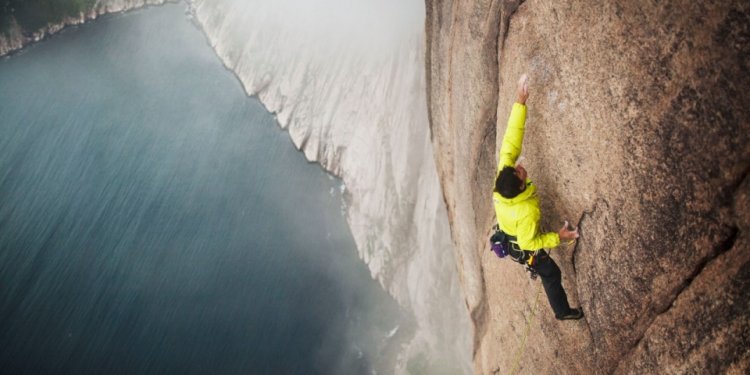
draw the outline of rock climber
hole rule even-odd
[[[556,248],[562,241],[571,241],[578,238],[578,228],[569,228],[567,221],[558,232],[542,232],[540,225],[541,212],[536,194],[536,186],[528,179],[527,172],[522,165],[515,165],[521,151],[525,128],[528,92],[528,78],[524,73],[518,82],[517,91],[517,100],[513,105],[500,151],[498,168],[493,195],[493,199],[499,228],[523,251],[528,267],[540,276],[546,295],[557,320],[577,320],[584,316],[581,308],[571,308],[568,302],[566,293],[562,285],[560,269],[544,249]]]

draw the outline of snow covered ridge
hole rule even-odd
[[[191,6],[210,43],[227,67],[236,73],[249,95],[257,95],[310,161],[315,161],[344,180],[349,197],[347,217],[361,257],[368,265],[373,276],[405,307],[413,311],[419,325],[417,335],[404,353],[402,373],[410,358],[424,357],[426,368],[449,370],[450,374],[471,372],[471,327],[464,305],[451,243],[448,221],[435,166],[427,116],[424,65],[424,5],[421,1],[370,0],[354,2],[346,0],[305,1],[301,0],[254,1],[232,0],[194,0]]]
[[[6,33],[0,32],[0,57],[18,50],[29,44],[40,41],[46,37],[59,31],[67,26],[78,25],[84,22],[95,19],[99,16],[110,13],[115,13],[141,7],[148,5],[157,5],[172,2],[177,2],[180,0],[97,0],[93,7],[87,11],[79,13],[78,15],[62,17],[61,21],[49,24],[42,28],[37,30],[24,30],[13,18]]]

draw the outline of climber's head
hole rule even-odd
[[[514,168],[509,166],[504,167],[498,175],[495,184],[495,190],[502,196],[509,199],[513,198],[526,189],[525,181],[527,176],[527,172],[523,166],[519,165]]]

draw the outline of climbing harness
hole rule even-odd
[[[521,341],[517,350],[515,358],[509,374],[514,375],[519,368],[520,359],[523,355],[525,351],[526,343],[531,324],[535,317],[541,292],[541,283],[539,283],[537,289],[534,305],[532,309],[531,314],[527,321]]]
[[[521,249],[517,242],[517,238],[500,230],[497,224],[493,226],[494,233],[490,238],[490,250],[494,252],[498,257],[503,258],[508,256],[516,262],[528,266],[534,266],[538,251],[528,251]]]

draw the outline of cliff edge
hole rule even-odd
[[[745,93],[750,84],[750,5],[740,1],[690,2],[615,1],[558,3],[478,0],[455,2],[426,0],[428,106],[431,134],[467,304],[474,324],[474,372],[509,374],[514,366],[522,373],[556,374],[607,373],[747,373],[750,369],[750,177],[750,100]],[[519,266],[488,253],[487,241],[494,218],[491,200],[497,153],[514,97],[516,79],[525,71],[531,76],[527,126],[523,152],[530,177],[537,184],[545,227],[555,231],[566,219],[580,226],[581,237],[575,245],[550,252],[563,271],[563,281],[573,306],[582,305],[587,317],[575,322],[555,320],[543,294],[535,311],[534,306],[539,281],[531,281]]]

